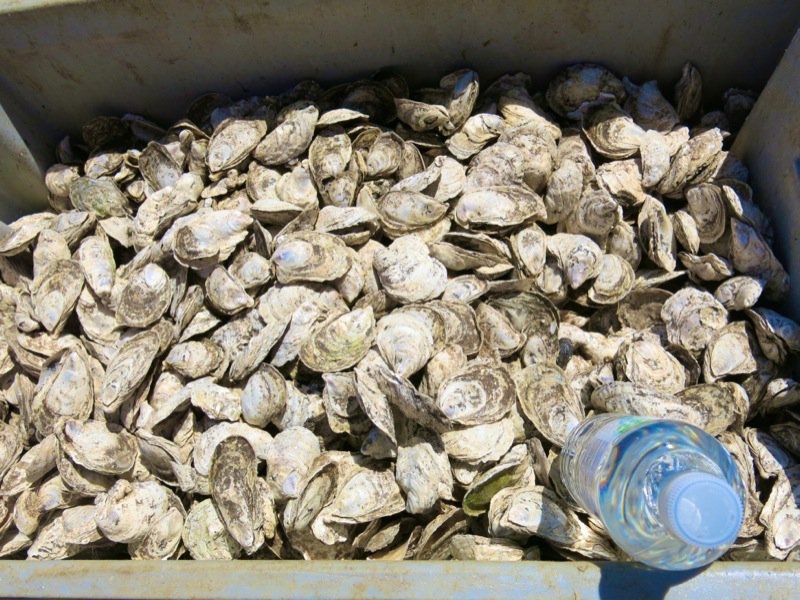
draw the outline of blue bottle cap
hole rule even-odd
[[[668,482],[659,494],[658,505],[663,524],[671,534],[689,544],[701,547],[712,548],[731,544],[736,538],[742,524],[744,511],[741,499],[727,481],[711,474],[702,472],[685,472],[677,475]]]

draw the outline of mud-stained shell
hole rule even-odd
[[[431,256],[425,242],[412,234],[397,239],[387,249],[378,249],[373,258],[373,266],[384,289],[392,298],[403,304],[431,300],[441,295],[447,282],[447,271],[443,264]]]
[[[144,380],[154,359],[161,352],[161,341],[158,334],[151,329],[126,340],[114,355],[108,365],[97,399],[103,410],[109,413],[117,409],[124,401],[130,397]]]
[[[320,445],[316,436],[309,430],[303,427],[290,427],[279,433],[274,439],[267,453],[267,481],[277,500],[297,497],[301,490],[300,486],[313,461],[320,453]]]
[[[584,418],[584,408],[568,381],[564,372],[559,367],[540,364],[533,364],[520,371],[515,378],[517,385],[517,396],[524,414],[544,437],[557,446],[563,446],[571,429]]]
[[[644,134],[644,130],[626,113],[615,103],[609,103],[589,108],[582,120],[582,126],[584,133],[594,148],[604,157],[617,160],[627,158],[637,153],[641,145]]]
[[[154,323],[163,316],[172,302],[173,288],[171,279],[164,269],[154,263],[150,263],[133,275],[122,292],[117,306],[116,317],[121,325],[131,327],[144,328]]]
[[[45,362],[28,409],[30,413],[29,417],[41,437],[50,434],[58,418],[63,416],[79,419],[85,419],[92,415],[95,393],[91,360],[79,347],[66,349],[56,353]]]
[[[579,63],[568,67],[562,71],[550,82],[546,94],[547,101],[551,108],[559,115],[564,117],[577,110],[586,102],[592,102],[602,95],[611,95],[619,102],[623,101],[626,93],[622,82],[608,69],[600,65],[588,63]]]
[[[95,519],[98,527],[106,538],[115,542],[128,543],[139,540],[146,535],[150,527],[170,506],[174,497],[172,492],[155,481],[133,482],[118,480],[106,493],[98,498]]]
[[[34,281],[32,293],[32,300],[35,315],[48,332],[57,334],[61,331],[78,301],[84,282],[83,273],[78,262],[71,260],[58,260],[50,264],[39,280]]]
[[[666,326],[668,339],[671,343],[679,345],[693,352],[698,352],[704,348],[715,331],[728,323],[728,314],[724,307],[709,293],[689,286],[677,292],[664,302],[661,311],[661,317]]]
[[[601,259],[599,272],[588,292],[589,299],[596,304],[615,304],[621,301],[633,288],[635,280],[635,273],[629,262],[614,254],[604,254]]]
[[[195,443],[192,453],[192,460],[195,468],[200,475],[208,475],[214,451],[219,443],[230,437],[237,436],[243,437],[250,443],[259,459],[264,460],[272,444],[273,438],[268,432],[241,422],[222,422],[214,425],[201,434]]]
[[[128,215],[129,211],[127,199],[112,179],[105,177],[94,179],[87,177],[82,177],[70,183],[69,190],[70,201],[76,209],[93,213],[96,217],[101,219],[109,217],[123,217]]]
[[[299,357],[303,364],[310,369],[317,372],[336,372],[350,368],[360,361],[366,354],[375,337],[375,321],[371,306],[364,309],[356,309],[335,318],[318,329],[301,347]]]
[[[470,426],[498,421],[507,415],[515,401],[515,388],[513,380],[503,367],[477,362],[468,366],[441,384],[437,392],[436,402],[447,419],[460,425]]]
[[[201,502],[195,504],[190,508],[186,517],[182,534],[182,540],[192,558],[196,560],[233,560],[242,554],[243,549],[230,534],[220,517],[211,498],[207,498]]]
[[[205,283],[206,295],[210,304],[217,310],[226,315],[233,315],[243,310],[251,308],[255,305],[255,301],[247,292],[244,286],[237,280],[223,266],[217,266],[207,278]]]
[[[283,108],[278,116],[278,125],[264,137],[253,150],[253,157],[264,165],[271,166],[284,164],[303,153],[311,144],[319,114],[318,108],[308,100],[301,100]]]
[[[118,426],[110,425],[100,421],[80,421],[73,419],[66,419],[59,422],[54,429],[60,448],[75,463],[94,472],[111,475],[121,475],[131,470],[138,455],[137,445],[134,437],[129,433]]]
[[[667,214],[663,204],[658,200],[652,197],[647,197],[639,213],[637,221],[639,236],[644,250],[648,257],[660,267],[670,272],[675,270],[676,261],[673,249],[674,243],[672,222]]]
[[[209,485],[214,503],[229,533],[249,553],[255,552],[264,540],[260,527],[256,494],[257,460],[253,448],[244,437],[232,436],[222,441],[214,450],[209,475]]]
[[[347,247],[339,238],[333,235],[319,232],[306,232],[300,231],[285,236],[275,250],[271,258],[276,274],[277,280],[281,283],[291,283],[301,281],[311,281],[316,282],[329,281],[342,276],[349,270],[352,265],[351,258],[346,251]]]
[[[602,266],[602,251],[596,243],[586,236],[563,233],[558,233],[547,238],[547,251],[555,257],[570,287],[576,289],[588,280],[598,275]]]
[[[235,168],[245,161],[248,155],[252,152],[267,133],[267,122],[262,119],[241,119],[231,118],[225,120],[217,126],[208,143],[205,159],[211,173]]]
[[[712,383],[717,379],[733,375],[749,374],[757,370],[755,340],[751,328],[744,321],[735,321],[716,331],[707,346],[704,354],[703,367],[704,379],[706,383]]]
[[[467,229],[476,229],[490,231],[498,231],[524,222],[528,220],[541,220],[545,218],[546,212],[544,202],[540,196],[529,188],[518,185],[498,185],[464,193],[457,202],[453,214],[454,219],[458,224]]]

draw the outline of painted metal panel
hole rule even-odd
[[[497,563],[460,561],[440,562],[337,562],[329,561],[307,562],[251,561],[217,562],[137,562],[107,561],[24,562],[0,561],[0,598],[35,598],[190,598],[198,600],[217,598],[379,599],[400,598],[407,600],[450,597],[466,600],[493,598],[512,600],[518,598],[551,600],[565,598],[608,600],[648,598],[671,600],[695,600],[699,598],[786,600],[797,598],[800,587],[800,563],[716,563],[702,571],[676,572],[653,571],[633,564],[538,562]]]

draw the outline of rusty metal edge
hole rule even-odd
[[[655,571],[630,563],[550,562],[497,563],[460,561],[438,562],[317,561],[313,562],[244,561],[224,562],[46,561],[40,562],[0,561],[0,598],[13,598],[191,598],[200,600],[208,598],[404,598],[408,599],[454,597],[464,600],[484,598],[572,598],[608,600],[618,598],[654,598],[674,600],[705,598],[787,599],[796,597],[800,588],[800,563],[762,562],[718,562],[703,570],[683,572]]]

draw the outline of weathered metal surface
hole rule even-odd
[[[753,110],[748,117],[733,146],[733,152],[743,160],[750,170],[753,189],[762,208],[772,220],[775,233],[775,251],[791,275],[792,284],[789,296],[784,303],[784,308],[788,314],[796,316],[800,313],[800,256],[798,228],[800,221],[800,103],[800,31],[798,31],[760,96]]]
[[[168,598],[172,599],[239,598],[395,598],[416,599],[447,596],[467,600],[483,598],[528,599],[579,598],[583,599],[652,598],[671,600],[706,598],[781,600],[796,598],[800,583],[800,566],[796,563],[717,563],[702,571],[677,572],[657,572],[630,564],[537,562],[501,563],[455,562],[400,563],[374,562],[294,562],[254,561],[229,563],[215,562],[119,562],[78,561],[29,563],[0,561],[0,598]]]

